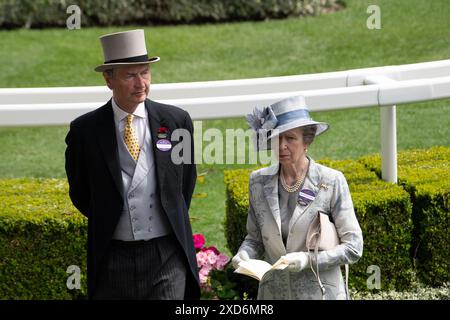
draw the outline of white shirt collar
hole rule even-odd
[[[114,98],[112,98],[112,106],[114,114],[114,118],[116,123],[120,123],[120,121],[121,121],[129,115],[129,113],[121,109],[116,102]],[[133,113],[133,115],[142,118],[146,119],[146,115],[145,102],[141,102],[137,107]]]

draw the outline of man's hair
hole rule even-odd
[[[110,78],[114,78],[114,69],[108,69],[103,72],[107,73]]]

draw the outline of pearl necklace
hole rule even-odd
[[[303,171],[300,177],[300,179],[298,179],[294,185],[290,186],[285,181],[283,173],[282,173],[280,169],[280,178],[282,186],[288,193],[292,193],[297,191],[302,184],[306,176],[305,172]],[[308,169],[309,167],[309,160],[308,162]]]
[[[303,174],[301,178],[297,180],[295,184],[291,186],[287,185],[286,180],[285,182],[284,176],[282,172],[280,172],[280,177],[281,183],[283,187],[287,192],[292,193],[298,190],[298,189],[301,185],[302,184],[304,179]]]

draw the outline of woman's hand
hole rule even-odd
[[[288,253],[288,254],[281,257],[276,263],[281,262],[287,263],[288,265],[289,270],[292,271],[299,272],[306,268],[309,262],[309,254],[305,252],[291,252],[293,253]]]
[[[232,259],[232,264],[235,269],[236,269],[239,267],[239,263],[242,261],[246,261],[251,259],[250,258],[248,254],[245,250],[240,250]]]

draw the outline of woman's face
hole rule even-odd
[[[305,155],[307,146],[303,141],[303,133],[301,128],[296,128],[285,132],[279,135],[279,145],[278,156],[280,164],[283,165],[298,164]]]

